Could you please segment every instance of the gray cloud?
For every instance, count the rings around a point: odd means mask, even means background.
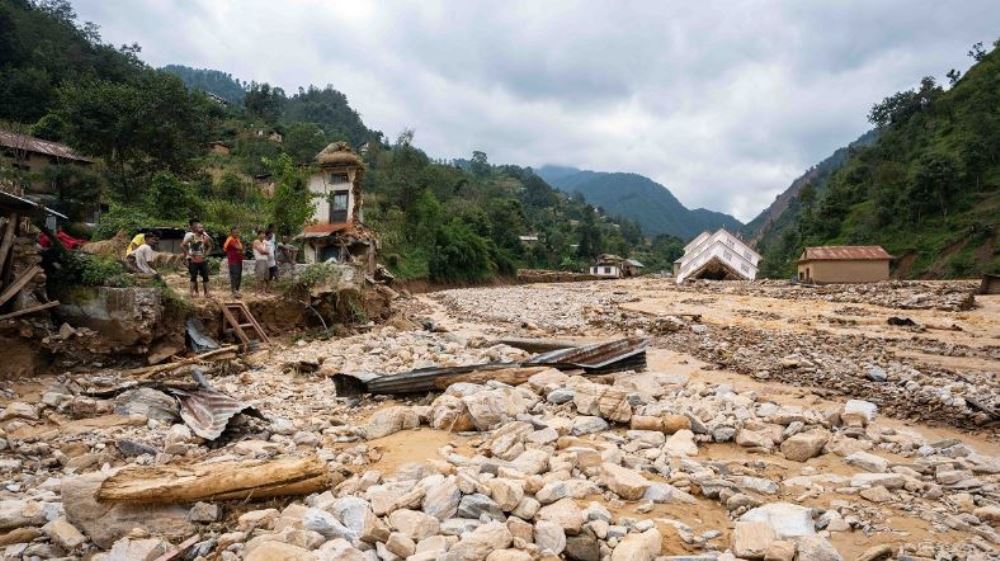
[[[224,70],[240,78],[271,82],[291,91],[308,84],[331,85],[344,92],[369,125],[393,135],[406,126],[417,130],[417,143],[436,158],[465,156],[480,148],[494,161],[536,166],[554,163],[601,170],[641,172],[668,186],[685,205],[725,211],[747,221],[769,203],[796,175],[867,130],[865,116],[871,104],[930,75],[942,77],[949,68],[967,68],[966,51],[973,42],[994,40],[1000,19],[994,0],[938,1],[887,0],[826,3],[788,1],[624,2],[387,2],[219,0],[79,0],[74,3],[81,18],[100,24],[105,39],[115,43],[140,42],[144,58],[155,66],[173,63]]]

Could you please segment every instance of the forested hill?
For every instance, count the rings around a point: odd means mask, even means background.
[[[871,145],[878,138],[878,131],[873,128],[846,147],[842,147],[797,178],[764,210],[744,227],[743,233],[754,246],[768,246],[781,237],[786,229],[796,222],[802,207],[798,199],[803,189],[808,188],[815,192],[805,196],[810,197],[822,195],[825,191],[830,178],[848,159],[850,154],[859,148]]]
[[[63,142],[101,163],[90,168],[62,167],[45,179],[56,187],[50,205],[79,222],[100,202],[110,205],[93,230],[78,223],[67,225],[74,235],[102,238],[152,225],[179,225],[197,216],[217,235],[235,224],[247,236],[263,224],[274,223],[282,233],[296,234],[310,215],[310,196],[305,186],[315,155],[329,143],[344,142],[364,155],[365,220],[380,236],[383,260],[398,276],[446,282],[475,282],[525,266],[581,270],[604,251],[642,260],[652,269],[668,268],[681,247],[677,240],[661,237],[648,245],[636,224],[605,215],[581,199],[557,191],[528,169],[490,164],[485,153],[475,153],[467,166],[432,159],[414,143],[414,132],[405,130],[392,142],[366,126],[345,95],[331,86],[307,86],[290,95],[266,83],[236,81],[223,71],[199,70],[173,65],[159,71],[142,62],[138,45],[116,48],[102,42],[96,25],[78,23],[71,5],[63,0],[0,0],[0,128]],[[0,180],[26,184],[31,173],[0,158]],[[214,93],[229,103],[219,103],[204,93]]]
[[[545,166],[538,170],[539,175],[554,186],[568,193],[579,193],[590,203],[601,208],[610,215],[621,216],[637,222],[647,234],[667,234],[687,240],[704,231],[724,227],[738,232],[744,227],[737,219],[726,214],[703,209],[688,209],[665,187],[644,176],[632,173],[595,172],[560,166]]]
[[[803,187],[795,200],[796,214],[778,238],[764,240],[759,246],[765,258],[765,272],[771,276],[791,276],[796,258],[804,246],[836,244],[880,244],[896,257],[895,274],[902,278],[966,277],[1000,270],[1000,79],[1000,52],[995,48],[987,53],[979,43],[970,53],[975,62],[964,76],[952,69],[948,74],[952,86],[946,90],[930,78],[924,78],[918,88],[894,94],[874,106],[868,118],[879,129],[878,138],[869,146],[852,149],[843,164],[819,187]]]
[[[181,79],[189,89],[195,89],[213,94],[232,104],[241,105],[247,89],[251,87],[249,83],[243,83],[238,79],[234,78],[228,73],[216,70],[191,68],[183,65],[170,64],[160,69]]]

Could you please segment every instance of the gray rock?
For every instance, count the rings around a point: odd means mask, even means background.
[[[142,387],[124,392],[114,399],[114,413],[121,415],[143,415],[150,419],[154,419],[164,423],[171,423],[178,418],[178,406],[176,400],[167,394],[151,388]]]
[[[457,513],[459,517],[474,519],[478,519],[484,514],[495,520],[506,520],[503,511],[496,502],[486,495],[477,493],[463,496],[459,504]]]
[[[188,519],[188,509],[178,505],[135,505],[120,503],[97,502],[96,494],[108,474],[94,473],[77,477],[64,479],[61,486],[61,494],[68,521],[87,535],[99,547],[109,549],[115,541],[129,533],[133,528],[140,527],[171,540],[184,540],[196,531]]]
[[[546,397],[547,401],[554,404],[562,404],[573,400],[576,392],[570,388],[558,388],[548,393]]]
[[[602,417],[581,415],[574,418],[572,425],[571,432],[574,436],[578,436],[596,433],[605,431],[609,428],[609,424]]]

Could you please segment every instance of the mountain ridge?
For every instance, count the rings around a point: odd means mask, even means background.
[[[580,194],[590,203],[603,209],[607,214],[619,216],[636,221],[647,235],[668,234],[687,240],[694,237],[703,231],[725,227],[735,232],[742,232],[744,225],[737,219],[727,214],[702,208],[690,209],[684,206],[668,188],[643,175],[630,172],[605,172],[585,170],[567,166],[545,165],[535,171],[546,181],[564,192]]]

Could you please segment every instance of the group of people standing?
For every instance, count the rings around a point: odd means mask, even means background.
[[[270,292],[270,284],[279,276],[279,263],[294,263],[295,255],[297,248],[289,244],[286,236],[279,244],[275,233],[273,224],[269,224],[266,228],[257,230],[255,238],[251,246],[254,263],[254,275],[258,291],[265,293]],[[234,226],[230,229],[230,233],[223,245],[223,250],[226,254],[231,290],[234,297],[240,297],[240,291],[243,273],[243,263],[246,250],[239,236],[238,228]]]
[[[290,243],[286,235],[279,243],[273,225],[269,224],[266,228],[258,229],[251,245],[254,267],[253,271],[258,291],[268,294],[272,282],[279,276],[279,266],[293,266],[298,249]],[[199,277],[201,281],[201,293],[208,298],[210,272],[207,258],[216,243],[200,221],[192,219],[181,243],[188,271],[191,297],[199,297]],[[160,277],[152,266],[157,238],[154,234],[139,233],[131,241],[126,250],[126,263],[130,271],[136,274]],[[239,298],[242,282],[244,261],[247,255],[247,249],[240,237],[238,227],[232,226],[222,248],[226,258],[232,297]]]

